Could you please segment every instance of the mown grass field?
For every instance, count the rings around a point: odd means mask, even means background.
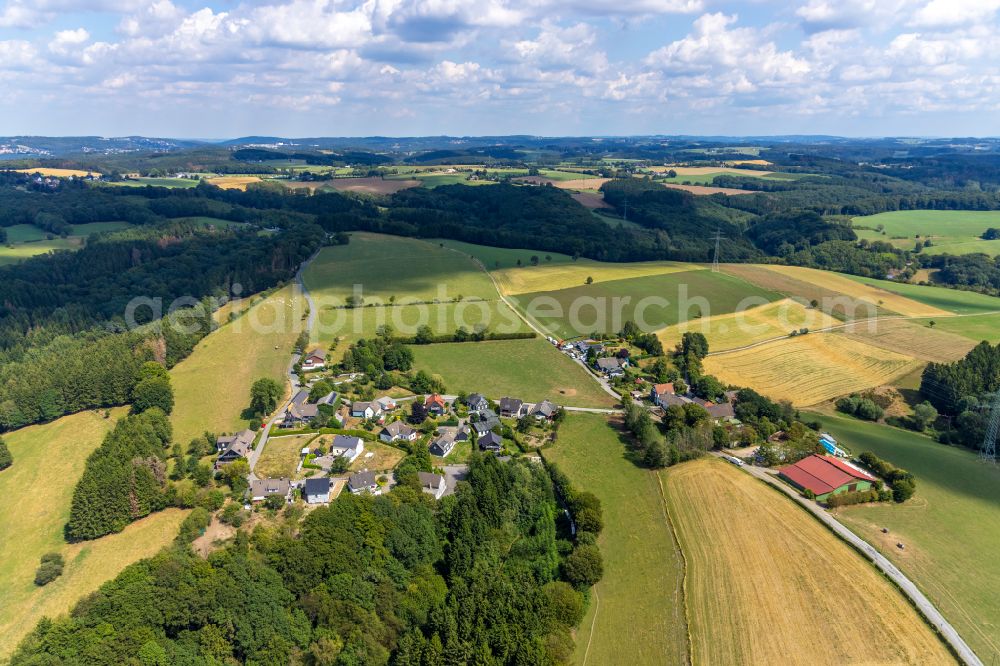
[[[985,340],[995,343],[1000,342],[1000,313],[990,315],[977,315],[965,317],[942,318],[934,320],[936,328],[963,336],[977,342]],[[922,325],[927,325],[932,320],[917,320],[913,322]]]
[[[425,370],[442,378],[450,394],[461,391],[482,393],[493,399],[509,396],[532,402],[548,399],[560,405],[587,407],[612,407],[615,401],[588,372],[544,340],[538,339],[528,339],[425,345],[412,346],[416,368]]]
[[[900,286],[909,286],[917,290],[932,288],[909,285],[898,285],[892,282],[871,280],[823,270],[794,266],[769,265],[765,269],[805,282],[814,284],[824,289],[879,306],[886,310],[906,316],[933,316],[957,311],[943,306],[951,301],[936,302],[925,293],[914,291],[910,293],[895,289],[890,292],[889,287]]]
[[[548,267],[554,264],[564,264],[572,261],[570,255],[526,249],[517,249],[503,248],[479,245],[448,239],[432,239],[427,242],[437,245],[443,244],[445,248],[459,252],[477,260],[488,270],[492,271],[502,268],[512,268],[517,267],[517,262],[521,261],[522,266],[533,269]],[[530,266],[532,256],[539,257],[539,266],[535,267]]]
[[[300,451],[316,437],[313,433],[306,435],[292,435],[268,438],[266,445],[258,460],[254,470],[256,475],[261,478],[278,478],[283,477],[294,478],[301,457]]]
[[[694,664],[766,664],[789,663],[830,664],[936,664],[955,663],[948,650],[901,594],[858,554],[789,499],[726,462],[714,458],[692,461],[661,472],[668,506],[687,565],[685,588]]]
[[[555,337],[567,339],[599,332],[618,332],[626,321],[635,321],[641,329],[651,332],[691,319],[733,312],[742,307],[753,307],[780,299],[779,295],[732,276],[705,270],[692,270],[601,282],[553,291],[543,291],[521,294],[512,298],[519,309]]]
[[[927,286],[845,275],[844,278],[877,290],[882,293],[889,293],[895,297],[922,304],[926,307],[957,314],[975,314],[991,312],[1000,312],[1000,298],[979,293],[941,287]],[[941,312],[924,313],[916,309],[911,312],[895,311],[905,314],[932,316]],[[889,308],[897,301],[886,301]]]
[[[42,616],[54,616],[68,611],[80,598],[96,589],[131,563],[153,554],[173,539],[186,512],[173,510],[158,513],[132,524],[121,533],[93,541],[69,545],[64,542],[62,529],[68,519],[73,490],[83,471],[85,460],[126,409],[115,409],[109,419],[94,411],[68,416],[47,424],[28,427],[3,435],[14,457],[14,465],[0,473],[0,491],[5,499],[4,511],[0,511],[0,619],[0,660],[5,659]],[[67,563],[63,575],[42,589],[34,585],[33,578],[41,556],[48,552],[60,552]]]
[[[26,243],[21,243],[10,246],[0,245],[0,265],[5,265],[17,263],[34,256],[57,250],[75,250],[82,246],[81,239],[72,237],[64,239],[59,238]]]
[[[922,251],[928,254],[961,254],[981,252],[993,255],[1000,253],[1000,241],[985,241],[980,237],[989,228],[1000,228],[1000,211],[968,211],[911,210],[887,212],[874,215],[852,218],[852,224],[869,228],[856,230],[860,238],[887,242],[904,249],[912,249],[917,240],[931,239],[933,244]],[[883,226],[884,234],[876,230],[879,225]]]
[[[831,414],[818,414],[826,429],[856,452],[871,451],[896,465],[912,471],[917,481],[917,491],[913,498],[903,505],[881,504],[837,509],[837,518],[877,548],[913,580],[955,627],[986,665],[1000,660],[1000,467],[982,464],[974,452],[939,444],[927,437],[911,432]],[[896,547],[897,541],[905,544],[905,551]],[[883,527],[890,529],[886,536],[881,533]]]
[[[661,330],[657,334],[666,349],[675,348],[684,333],[689,331],[703,333],[708,340],[710,351],[722,351],[785,335],[794,330],[805,328],[812,330],[839,325],[840,321],[817,309],[809,308],[792,299],[784,299],[741,312],[687,321]]]
[[[217,433],[237,431],[250,423],[240,416],[248,404],[250,387],[255,380],[262,377],[272,377],[284,386],[294,344],[303,326],[304,301],[295,286],[288,286],[253,306],[242,316],[215,331],[201,341],[190,356],[176,365],[171,371],[176,405],[171,416],[175,440],[184,443],[205,431]]]
[[[587,259],[579,259],[576,261],[551,263],[543,261],[537,266],[531,266],[524,260],[524,266],[505,268],[498,270],[495,264],[487,264],[505,295],[528,294],[543,291],[552,291],[584,286],[588,277],[592,278],[594,283],[598,283],[642,277],[698,270],[704,268],[696,264],[664,261],[660,262],[612,263],[594,261]]]
[[[366,302],[388,302],[394,295],[399,302],[410,300],[428,301],[436,299],[446,302],[458,296],[494,299],[498,296],[490,278],[468,257],[428,242],[406,238],[365,233],[352,233],[349,245],[325,247],[309,266],[304,276],[305,284],[315,298],[331,304],[343,304],[356,285],[361,285]]]
[[[612,664],[688,664],[687,643],[682,585],[683,567],[680,553],[674,541],[655,474],[636,466],[624,457],[625,450],[616,431],[603,416],[591,414],[570,414],[560,428],[558,442],[543,452],[546,458],[558,464],[577,488],[595,493],[602,501],[605,527],[598,541],[604,560],[604,577],[592,593],[589,608],[576,634],[575,663],[581,666]]]
[[[810,406],[839,396],[889,383],[917,368],[922,362],[908,355],[872,346],[838,333],[820,333],[779,340],[748,349],[707,357],[704,362],[705,371],[725,383],[752,388],[774,400],[788,400],[797,406]]]
[[[926,323],[909,320],[888,320],[873,322],[864,322],[844,328],[838,333],[855,340],[893,352],[899,351],[918,359],[931,362],[951,362],[963,357],[976,343],[969,338],[943,330],[937,324],[932,328]],[[942,323],[950,319],[941,319]]]

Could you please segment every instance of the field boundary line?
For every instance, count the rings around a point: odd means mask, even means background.
[[[980,659],[938,609],[924,594],[917,585],[874,547],[818,505],[797,495],[793,489],[762,469],[745,465],[740,469],[789,499],[797,506],[811,516],[877,570],[903,597],[940,639],[958,662],[970,666],[985,666]],[[712,456],[722,461],[723,452],[712,452]]]
[[[688,581],[688,563],[673,522],[670,516],[669,503],[663,485],[662,471],[652,472],[656,478],[659,493],[661,500],[661,506],[666,524],[671,535],[671,539],[677,551],[680,555],[681,567],[681,581],[680,590],[683,612],[684,632],[687,641],[686,662],[689,666],[694,663],[694,642],[691,633],[691,626],[687,601],[688,597],[687,589]]]
[[[586,666],[589,656],[589,651],[591,647],[593,637],[600,606],[600,601],[598,589],[599,582],[593,586],[594,596],[596,602],[594,612],[594,616],[592,619],[587,645],[584,656],[582,666]]]

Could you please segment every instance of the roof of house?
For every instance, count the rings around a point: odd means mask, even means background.
[[[501,411],[519,411],[524,402],[520,399],[508,397],[502,397],[499,403],[499,407]]]
[[[611,371],[620,369],[622,366],[621,359],[614,357],[605,357],[597,359],[596,364],[598,368],[604,371]]]
[[[265,497],[273,495],[287,495],[291,488],[291,480],[287,478],[266,479],[254,479],[250,485],[251,497]]]
[[[374,472],[370,471],[364,471],[353,474],[349,479],[349,484],[350,488],[355,489],[366,488],[376,484],[376,476]]]
[[[328,494],[331,489],[331,479],[327,477],[320,477],[318,478],[310,478],[305,480],[304,491],[306,495]]]
[[[395,406],[396,404],[395,400],[388,396],[384,396],[377,399],[375,401],[381,408],[385,410]]]
[[[436,489],[440,488],[445,482],[445,477],[435,474],[421,471],[417,473],[420,484],[423,488]]]
[[[383,428],[383,432],[387,432],[389,435],[394,437],[399,436],[407,436],[414,432],[413,428],[401,421],[394,421]]]
[[[223,447],[227,447],[237,442],[242,442],[248,445],[252,443],[255,438],[255,432],[249,429],[246,429],[232,435],[217,437],[217,444]]]
[[[532,414],[540,414],[547,417],[554,415],[558,409],[556,405],[547,400],[543,400],[542,402],[536,404],[532,410]]]
[[[706,409],[713,418],[729,418],[735,416],[734,406],[730,403],[726,402],[727,403],[711,404],[705,407]]]
[[[466,402],[469,405],[477,404],[487,400],[482,394],[474,393],[467,396]]]
[[[377,412],[380,409],[378,405],[370,402],[353,402],[351,409],[352,413],[363,412],[370,407]]]
[[[693,401],[685,396],[678,395],[671,393],[667,393],[667,394],[660,396],[661,403],[664,403],[667,407],[674,405],[682,406]]]
[[[652,389],[657,395],[668,394],[672,394],[675,392],[674,385],[672,382],[655,384]]]
[[[446,403],[444,399],[441,395],[437,394],[432,394],[426,397],[425,406],[439,405],[442,408],[446,408]]]
[[[481,446],[493,444],[498,445],[502,444],[502,438],[496,433],[491,431],[486,433],[477,440],[477,445]]]
[[[361,437],[341,435],[338,434],[333,437],[332,448],[341,449],[357,449],[358,444],[362,443]]]
[[[874,482],[874,477],[833,457],[813,454],[794,464],[779,468],[780,473],[801,487],[811,490],[817,495],[822,495],[830,492],[846,484],[859,480]]]
[[[322,350],[316,349],[306,354],[306,359],[317,359],[321,361],[325,361],[326,355]]]

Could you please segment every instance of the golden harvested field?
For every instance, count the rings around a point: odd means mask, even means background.
[[[84,177],[92,173],[84,170],[41,167],[34,167],[36,168],[17,169],[16,172],[32,174],[38,173],[44,176],[59,177],[68,177],[72,176],[79,177]]]
[[[798,280],[816,285],[824,289],[840,293],[859,300],[880,306],[885,309],[905,316],[936,316],[950,314],[948,311],[916,301],[878,287],[859,282],[834,272],[795,266],[770,265],[765,267],[769,271],[781,274]]]
[[[749,160],[741,160],[729,161],[725,164],[732,166],[748,165],[763,166],[769,166],[773,164],[773,163],[763,159],[751,159]]]
[[[614,208],[604,200],[603,194],[590,192],[574,192],[570,194],[572,198],[587,208],[595,209],[599,208],[606,209]]]
[[[212,178],[206,182],[224,189],[233,189],[246,190],[248,185],[261,182],[261,178],[254,176],[224,176],[220,177]]]
[[[216,433],[237,431],[249,423],[240,416],[248,404],[250,387],[256,379],[267,376],[285,384],[294,344],[303,325],[304,301],[296,286],[288,286],[256,304],[242,316],[215,331],[199,342],[192,354],[173,368],[171,374],[176,402],[171,418],[175,441],[185,443],[205,430]]]
[[[715,187],[696,185],[686,185],[667,183],[663,185],[668,188],[681,190],[689,192],[695,195],[702,196],[716,194],[724,194],[728,196],[747,194],[753,194],[753,191],[733,188]]]
[[[966,337],[940,329],[930,327],[925,323],[920,324],[903,320],[888,320],[868,323],[852,324],[836,334],[891,351],[903,350],[912,357],[931,362],[950,362],[960,359],[975,346],[976,342]]]
[[[663,329],[656,333],[666,349],[676,347],[684,331],[701,332],[707,337],[710,351],[723,351],[786,335],[792,331],[804,328],[812,330],[838,325],[840,321],[820,310],[809,308],[792,299],[785,299],[740,312],[691,320]]]
[[[377,194],[391,194],[401,190],[421,186],[421,181],[412,179],[408,180],[390,180],[373,178],[338,178],[324,183],[333,189],[340,191],[359,192]]]
[[[92,541],[71,545],[64,542],[62,530],[68,518],[74,488],[83,471],[85,460],[126,409],[116,408],[108,420],[96,411],[78,413],[46,424],[26,427],[3,435],[14,457],[14,465],[0,473],[0,491],[5,499],[4,511],[0,511],[0,619],[0,661],[7,657],[16,645],[43,615],[54,616],[68,611],[81,597],[92,592],[131,563],[153,554],[173,539],[186,512],[173,510],[153,514],[128,526],[123,532]],[[42,589],[34,585],[33,578],[41,556],[48,552],[60,552],[67,563],[63,575]]]
[[[913,357],[875,347],[839,334],[815,333],[779,340],[744,350],[708,356],[704,361],[705,371],[716,376],[724,383],[750,387],[775,400],[788,400],[797,406],[808,406],[850,393],[887,384],[915,369],[921,362]]]
[[[552,291],[584,285],[587,278],[592,276],[594,283],[703,269],[701,265],[669,261],[626,263],[605,263],[580,258],[576,262],[512,268],[491,272],[505,296],[544,291]]]
[[[956,663],[946,647],[896,589],[854,551],[794,503],[753,477],[718,459],[703,459],[674,467],[661,473],[668,505],[687,564],[685,587],[693,664],[939,664]]]

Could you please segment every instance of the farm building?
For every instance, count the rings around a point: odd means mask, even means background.
[[[801,490],[808,490],[815,494],[817,501],[823,501],[832,495],[847,492],[865,491],[871,489],[875,481],[874,477],[842,461],[830,456],[814,454],[794,464],[779,468],[779,476]]]

